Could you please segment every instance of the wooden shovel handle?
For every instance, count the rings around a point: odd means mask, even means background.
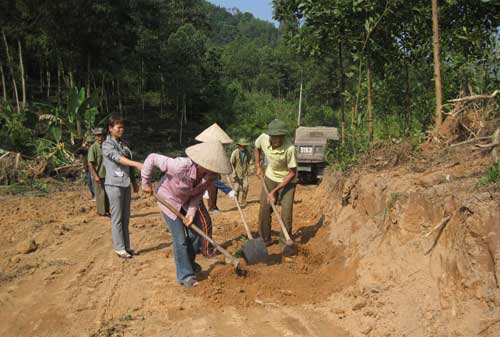
[[[246,221],[240,205],[237,197],[234,198],[234,199],[239,212],[245,229],[248,237],[248,239],[252,240],[253,238],[252,234]],[[234,190],[233,187],[233,186],[230,180],[230,176],[226,176],[227,180],[228,183],[232,190]]]
[[[194,224],[189,227],[197,233],[208,241],[227,258],[231,261],[232,264],[237,265],[239,260],[234,257],[226,250],[218,244],[211,238],[207,235],[199,228]],[[184,215],[180,213],[180,212],[162,198],[155,193],[154,196],[159,202],[173,213],[182,220],[184,220]]]
[[[287,242],[293,242],[282,219],[281,215],[278,211],[275,204],[272,202],[268,202],[270,203],[274,213],[280,225],[282,231],[284,235]],[[264,178],[259,176],[260,179],[262,183],[264,189],[267,195],[269,194],[269,191],[265,182]]]

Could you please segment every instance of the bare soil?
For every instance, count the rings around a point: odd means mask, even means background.
[[[346,175],[331,173],[320,186],[298,186],[294,208],[294,234],[300,253],[294,258],[282,258],[278,245],[270,246],[270,263],[243,267],[247,275],[239,276],[219,259],[197,258],[203,269],[198,288],[186,289],[176,283],[170,235],[154,201],[144,197],[137,197],[132,201],[131,243],[141,254],[130,260],[120,260],[112,251],[109,218],[95,216],[95,208],[83,187],[43,196],[3,197],[0,204],[0,336],[339,336],[498,336],[500,329],[500,221],[500,194],[495,187],[476,185],[490,163],[487,155],[464,146],[410,156],[407,148],[392,147],[386,151],[379,148],[373,158]],[[238,250],[243,232],[238,212],[232,200],[222,195],[218,198],[222,213],[212,215],[215,239],[233,252]],[[244,210],[253,231],[257,230],[259,183],[251,178],[249,204]],[[279,226],[273,223],[277,239]]]

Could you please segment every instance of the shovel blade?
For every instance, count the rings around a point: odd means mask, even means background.
[[[284,245],[282,248],[282,252],[283,256],[293,256],[297,255],[298,251],[298,249],[296,245],[294,244],[292,245]]]
[[[256,238],[258,239],[253,239],[246,242],[242,247],[243,255],[248,265],[266,262],[269,256],[265,242],[260,238]]]

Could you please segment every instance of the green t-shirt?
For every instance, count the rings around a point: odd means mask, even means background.
[[[106,176],[106,172],[103,163],[102,145],[97,142],[96,142],[89,148],[88,157],[88,162],[92,162],[93,165],[95,170],[100,178],[105,178]]]
[[[233,170],[233,172],[237,177],[241,179],[248,176],[248,172],[250,161],[250,159],[249,155],[246,151],[242,153],[239,149],[235,149],[232,153],[230,158],[230,162],[232,166]]]
[[[290,168],[296,168],[297,166],[295,147],[288,139],[285,139],[283,145],[278,148],[272,149],[270,142],[270,137],[266,134],[261,134],[255,142],[255,148],[260,149],[264,154],[267,159],[268,163],[265,175],[272,180],[279,183],[286,177]]]

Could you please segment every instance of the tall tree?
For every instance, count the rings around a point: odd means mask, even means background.
[[[435,92],[436,106],[435,105],[436,117],[436,126],[439,127],[442,122],[442,93],[441,72],[440,51],[439,34],[439,30],[438,7],[437,0],[432,0],[432,10],[433,32],[433,44],[434,66]]]

